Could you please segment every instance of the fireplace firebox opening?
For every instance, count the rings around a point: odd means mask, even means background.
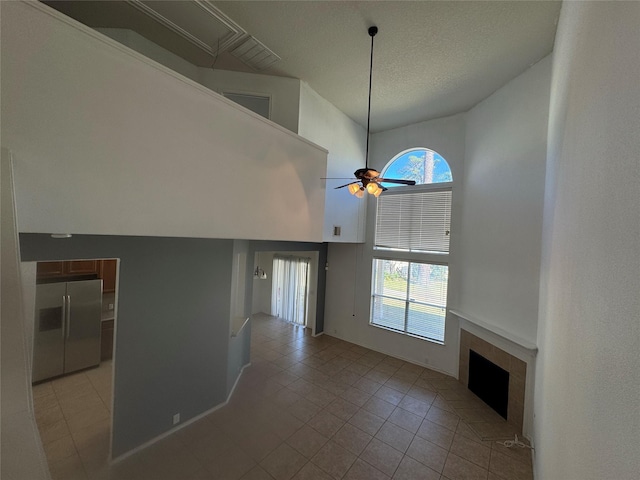
[[[468,388],[506,420],[508,415],[509,385],[509,372],[500,367],[474,351],[470,349],[469,354],[469,365]]]

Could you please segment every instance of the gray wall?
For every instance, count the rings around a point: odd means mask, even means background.
[[[230,337],[228,351],[227,374],[227,394],[231,393],[242,367],[250,363],[251,322],[247,322],[245,326],[236,337]],[[253,265],[253,254],[249,254],[249,242],[245,240],[235,240],[233,243],[233,256],[236,260],[238,255],[244,254],[246,259],[244,275],[245,285],[244,299],[239,301],[243,304],[243,312],[232,312],[232,316],[238,315],[244,317],[250,316],[252,299],[253,277],[252,269]]]
[[[115,353],[115,398],[113,428],[113,456],[117,457],[172,428],[172,415],[179,412],[183,422],[225,401],[227,396],[231,284],[233,241],[177,238],[96,236],[74,236],[70,239],[58,240],[42,234],[20,234],[22,261],[112,257],[120,260],[118,310]]]

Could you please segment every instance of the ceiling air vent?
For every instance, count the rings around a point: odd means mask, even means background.
[[[229,52],[234,56],[250,67],[256,70],[264,70],[280,59],[280,57],[272,51],[261,42],[252,36],[248,36],[244,41],[232,50]]]

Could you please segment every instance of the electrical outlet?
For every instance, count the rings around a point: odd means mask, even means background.
[[[108,310],[114,310],[114,305],[113,303],[109,303],[108,306]]]
[[[173,425],[175,425],[179,423],[180,421],[180,413],[177,413],[173,415]]]

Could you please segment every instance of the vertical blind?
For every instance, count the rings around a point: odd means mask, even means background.
[[[299,258],[275,256],[273,262],[273,270],[271,314],[300,325],[306,325],[308,294],[308,280],[310,259],[306,258]]]
[[[392,193],[380,196],[378,200],[375,239],[376,247],[395,249],[404,251],[449,253],[451,205],[451,189],[443,190],[403,193]]]

